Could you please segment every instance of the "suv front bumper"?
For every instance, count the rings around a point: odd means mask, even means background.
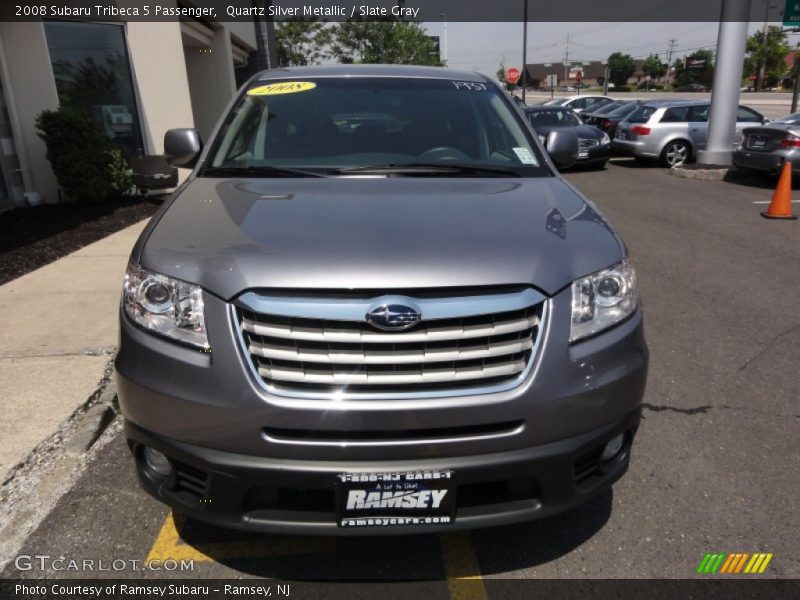
[[[268,459],[222,452],[165,439],[126,422],[126,435],[135,457],[139,481],[148,493],[180,512],[200,521],[231,528],[276,533],[318,535],[371,535],[427,533],[503,525],[546,517],[576,507],[607,489],[624,474],[629,465],[631,445],[640,421],[640,408],[622,419],[594,431],[542,446],[495,454],[407,461],[369,461],[351,462]],[[393,527],[341,528],[337,526],[334,509],[334,484],[338,473],[394,472],[453,469],[458,484],[456,517],[454,523]],[[151,471],[143,457],[144,446],[155,448],[169,457],[174,467],[172,475],[165,477]],[[600,454],[607,441],[622,431],[626,434],[624,449],[606,465],[600,462]]]

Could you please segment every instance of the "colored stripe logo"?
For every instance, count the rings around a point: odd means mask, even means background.
[[[699,574],[763,574],[773,557],[773,553],[757,553],[737,552],[735,553],[706,553],[703,558],[696,571]]]

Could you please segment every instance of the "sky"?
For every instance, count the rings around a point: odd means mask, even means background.
[[[673,61],[700,48],[714,49],[720,24],[711,22],[697,23],[629,23],[573,23],[528,23],[528,63],[563,62],[567,46],[567,33],[570,37],[569,50],[569,62],[604,60],[614,51],[621,51],[637,58],[644,58],[655,52],[666,62],[670,39],[675,39]],[[447,65],[453,68],[479,71],[491,76],[495,75],[501,61],[505,58],[505,67],[521,67],[523,23],[494,23],[450,22],[447,26]],[[444,28],[442,23],[424,23],[429,35],[443,36]],[[790,34],[788,39],[792,47],[800,43],[800,34]],[[750,35],[763,27],[763,23],[750,23],[749,30]],[[444,40],[442,36],[442,50],[444,53]]]

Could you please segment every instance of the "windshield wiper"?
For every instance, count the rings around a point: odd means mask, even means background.
[[[286,167],[280,167],[268,165],[263,165],[259,166],[253,166],[235,167],[231,166],[207,167],[202,171],[202,176],[215,177],[328,177],[325,173],[294,168]]]
[[[518,177],[522,176],[516,170],[510,167],[443,163],[392,163],[383,165],[368,165],[335,169],[326,172],[330,174],[396,174],[433,175],[452,174],[461,175],[465,174],[472,175],[513,176]]]

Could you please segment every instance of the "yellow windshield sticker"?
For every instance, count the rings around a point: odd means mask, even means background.
[[[247,95],[262,96],[288,94],[308,91],[316,88],[316,83],[311,82],[293,81],[288,81],[256,87],[248,90]]]

